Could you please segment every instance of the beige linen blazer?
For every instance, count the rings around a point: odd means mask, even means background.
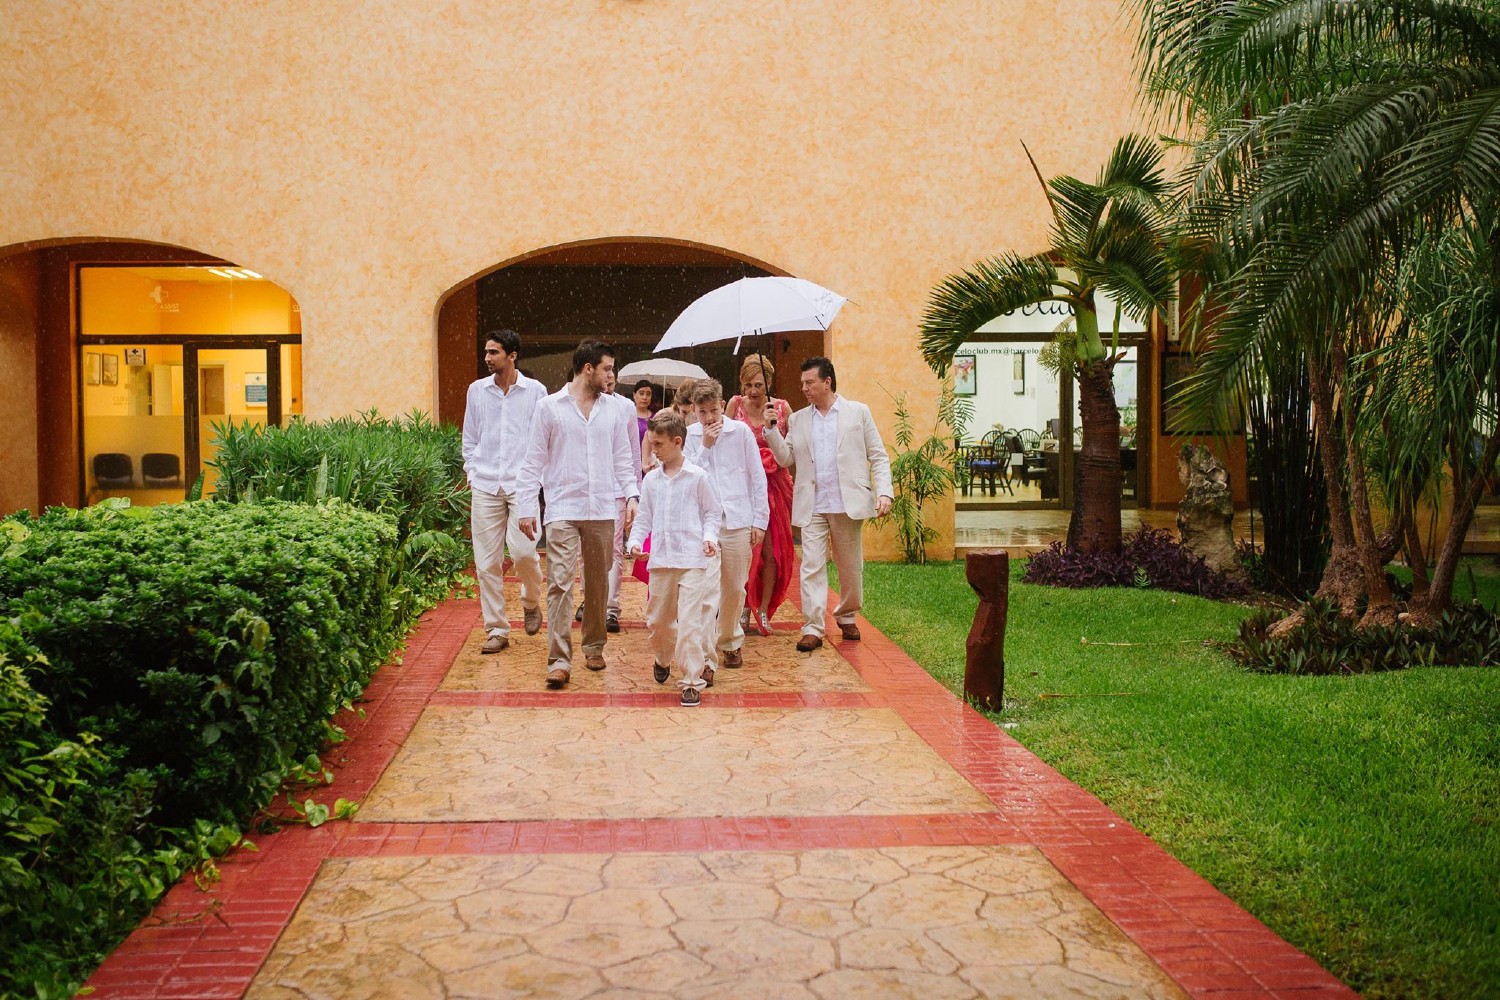
[[[866,405],[840,396],[838,413],[837,460],[841,496],[848,516],[859,521],[875,516],[878,496],[893,497],[889,458],[870,411]],[[809,406],[790,414],[787,435],[783,437],[775,423],[766,425],[765,440],[781,467],[794,468],[794,487],[791,522],[797,527],[806,527],[813,517],[815,485],[814,447],[812,429],[813,408]]]

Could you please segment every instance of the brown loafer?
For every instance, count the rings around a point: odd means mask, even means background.
[[[743,655],[741,650],[737,649],[724,651],[722,663],[723,667],[733,669],[743,667]]]
[[[601,655],[587,655],[585,661],[586,668],[593,671],[599,671],[605,669],[607,665],[605,658]]]
[[[711,667],[705,667],[701,676],[705,683],[705,687],[712,688],[714,683],[715,670]]]
[[[797,651],[802,652],[809,652],[815,650],[823,645],[823,639],[815,634],[804,633],[796,644]]]
[[[570,676],[570,671],[562,667],[556,667],[549,670],[546,675],[546,683],[549,688],[560,688],[568,683]]]
[[[861,637],[859,627],[854,623],[840,624],[840,628],[843,639],[847,641],[858,641]]]
[[[504,650],[509,647],[509,642],[508,637],[501,635],[492,635],[487,638],[480,650],[481,654],[494,654]]]

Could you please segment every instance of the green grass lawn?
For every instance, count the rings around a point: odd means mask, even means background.
[[[1022,584],[1012,579],[1006,640],[1006,705],[1002,718],[1018,740],[1115,809],[1175,855],[1366,997],[1500,997],[1500,671],[1496,669],[1420,669],[1350,678],[1268,676],[1246,673],[1205,641],[1230,639],[1248,608],[1149,590],[1074,591]],[[872,563],[865,568],[865,615],[951,690],[962,690],[964,643],[977,602],[957,562],[922,567]],[[1500,601],[1500,572],[1476,562],[1474,578],[1481,600]],[[1460,573],[1459,596],[1469,597],[1469,576]]]

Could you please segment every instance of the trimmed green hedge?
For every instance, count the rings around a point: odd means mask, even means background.
[[[342,502],[228,504],[202,501],[158,508],[149,518],[122,517],[107,509],[53,509],[40,519],[15,521],[27,532],[0,561],[0,606],[52,663],[31,681],[52,703],[51,721],[62,732],[92,731],[121,752],[124,766],[161,772],[157,807],[163,824],[180,825],[201,818],[230,823],[270,799],[293,763],[318,749],[326,734],[326,720],[355,697],[400,639],[388,570],[397,560],[396,530],[391,518],[360,511]]]

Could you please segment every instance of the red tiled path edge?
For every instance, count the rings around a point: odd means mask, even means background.
[[[795,708],[890,707],[960,773],[995,802],[999,812],[916,816],[719,818],[461,823],[331,823],[317,829],[294,826],[258,840],[259,852],[238,852],[221,864],[222,880],[205,893],[187,879],[172,890],[87,982],[96,998],[239,997],[245,992],[327,858],[378,855],[799,849],[1016,843],[1033,845],[1192,996],[1216,1000],[1353,998],[1356,994],[1114,813],[941,686],[885,636],[861,618],[864,641],[834,645],[872,688],[872,694],[744,694],[733,705]],[[366,797],[429,703],[480,705],[558,704],[532,692],[438,692],[438,686],[478,620],[477,601],[454,600],[427,614],[407,644],[403,663],[384,666],[366,691],[363,718],[348,712],[338,720],[351,737],[329,754],[335,782],[314,794],[321,802]],[[673,706],[676,699],[651,695],[571,695],[567,706]]]

